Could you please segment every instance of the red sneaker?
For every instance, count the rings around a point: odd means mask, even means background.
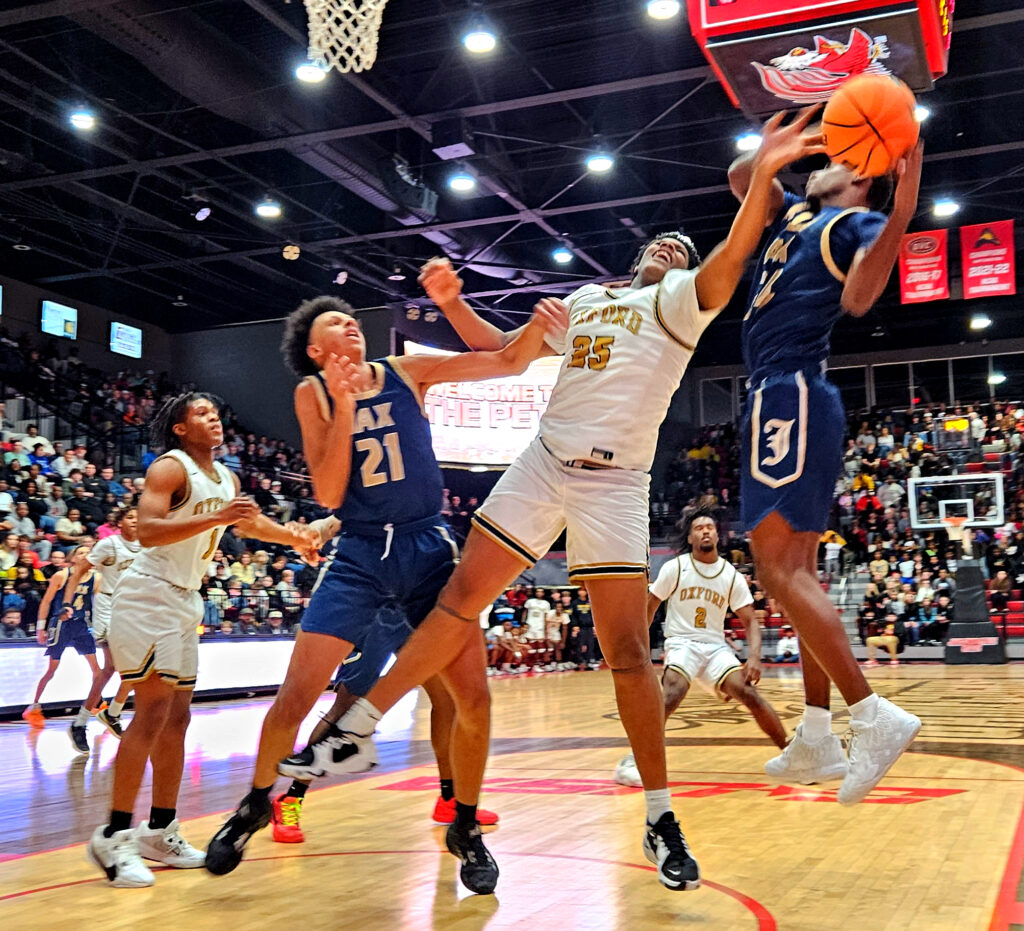
[[[300,823],[301,809],[303,798],[290,797],[283,794],[272,800],[272,837],[275,842],[282,843],[303,843],[305,839]]]
[[[456,803],[454,797],[450,800],[446,801],[439,796],[435,805],[433,816],[434,823],[444,825],[453,823],[455,819],[455,807]],[[500,817],[495,813],[478,807],[477,814],[477,821],[482,826],[490,826],[498,823]]]

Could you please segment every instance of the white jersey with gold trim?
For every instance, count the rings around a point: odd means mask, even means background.
[[[214,529],[171,544],[143,548],[129,571],[161,579],[183,589],[198,590],[225,529],[222,524]],[[236,496],[233,476],[221,463],[214,461],[215,478],[202,470],[184,451],[176,449],[167,452],[161,458],[173,458],[185,468],[187,479],[186,496],[171,509],[168,515],[169,520],[183,520],[196,515],[219,511]]]
[[[118,581],[125,570],[131,566],[141,551],[141,544],[137,541],[127,542],[119,532],[109,536],[98,542],[89,553],[88,560],[101,574],[100,594],[108,596],[112,595]]]
[[[684,554],[663,564],[656,579],[650,586],[651,593],[666,603],[665,638],[680,637],[707,643],[725,644],[724,625],[728,608],[735,612],[753,602],[747,580],[731,564],[720,556],[714,564],[695,562],[690,554]]]
[[[569,326],[561,345],[549,336],[548,342],[565,356],[547,408],[540,421],[540,435],[545,446],[561,461],[584,460],[647,473],[653,461],[659,428],[701,334],[717,314],[700,310],[694,282],[697,271],[670,269],[660,283],[637,289],[610,290],[599,285],[586,285],[568,296]]]

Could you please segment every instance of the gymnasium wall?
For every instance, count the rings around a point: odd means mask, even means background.
[[[241,422],[257,433],[284,439],[296,445],[300,442],[298,425],[294,417],[293,398],[296,379],[284,365],[279,348],[284,326],[282,318],[270,321],[242,324],[176,334],[171,337],[174,349],[174,377],[220,395],[235,409]],[[372,359],[390,353],[390,313],[371,310],[359,313],[367,343],[367,356]]]
[[[124,369],[164,371],[173,369],[174,356],[170,334],[157,326],[139,321],[127,313],[113,311],[66,297],[56,292],[0,276],[0,284],[3,288],[1,323],[13,337],[28,331],[38,345],[52,338],[40,330],[42,299],[49,299],[78,309],[78,340],[58,340],[63,354],[75,346],[81,360],[87,365],[103,371],[115,372]],[[109,350],[109,330],[112,320],[142,329],[142,359],[135,359],[113,353]]]

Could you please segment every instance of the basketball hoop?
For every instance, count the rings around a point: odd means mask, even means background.
[[[966,516],[947,516],[941,519],[946,526],[947,535],[952,542],[961,542],[963,539],[965,528],[964,526],[967,520]]]
[[[377,57],[378,37],[387,0],[304,0],[308,18],[308,54],[311,61],[321,61],[328,67],[343,73],[364,71],[372,67]]]

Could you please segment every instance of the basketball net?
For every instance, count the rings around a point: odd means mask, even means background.
[[[378,39],[383,13],[387,0],[304,0],[308,18],[308,53],[311,61],[321,61],[328,67],[343,73],[364,71],[372,67],[377,57]]]
[[[971,534],[969,530],[966,526],[967,517],[947,517],[942,519],[946,526],[947,534],[951,542],[955,542],[960,544],[964,558],[970,558],[972,553],[971,542]]]

